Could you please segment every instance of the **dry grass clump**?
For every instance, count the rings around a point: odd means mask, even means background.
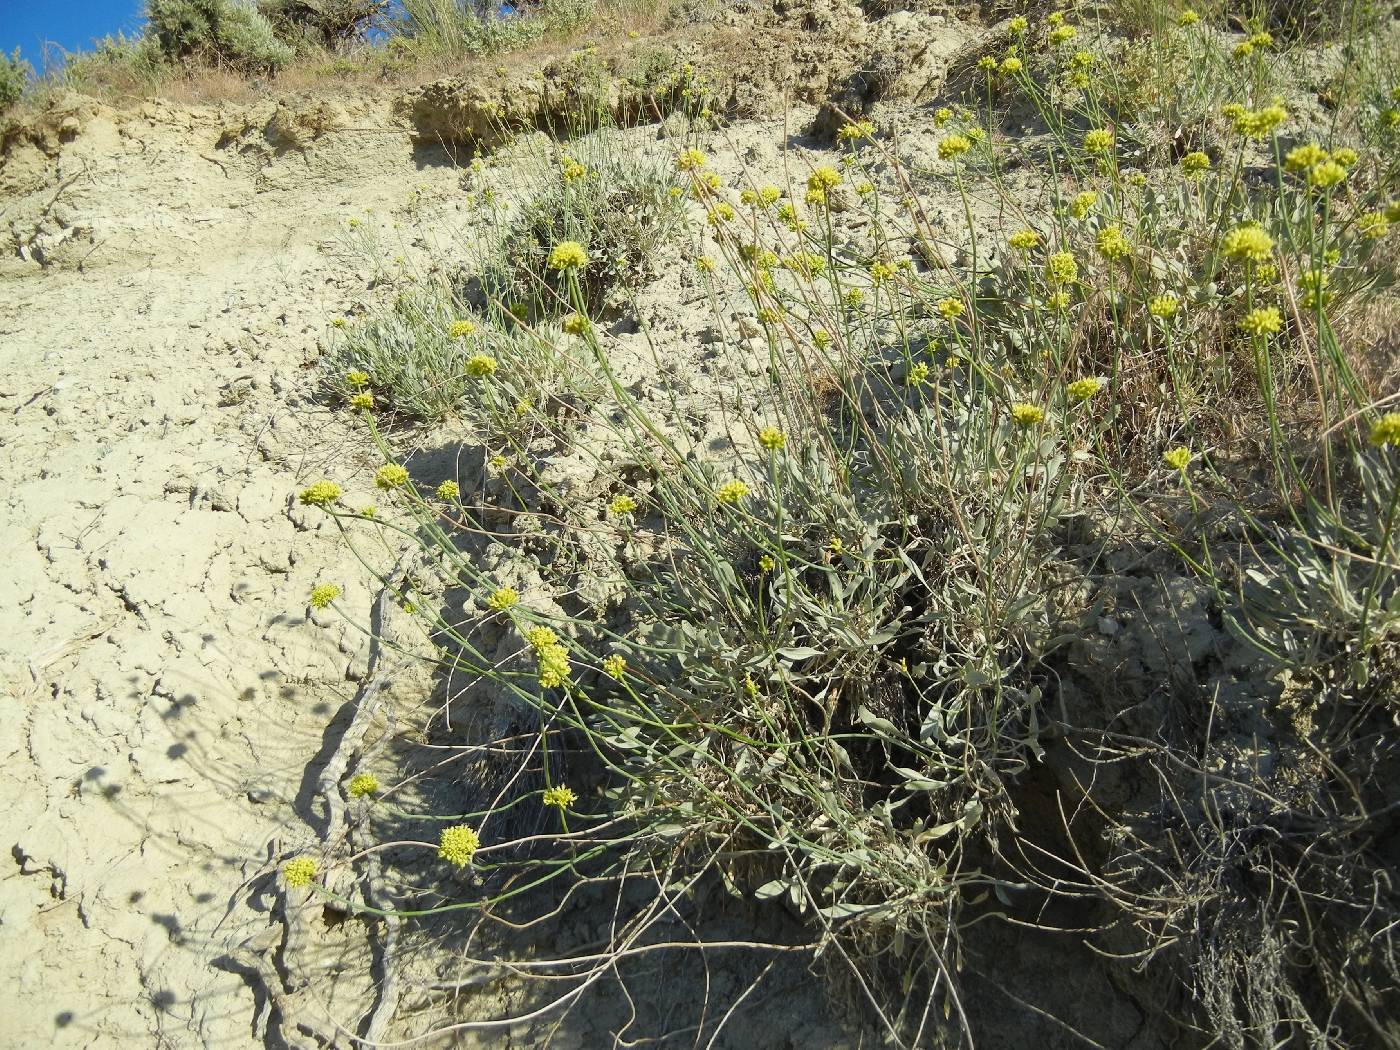
[[[445,908],[491,912],[531,885],[645,885],[614,918],[606,948],[560,959],[560,1006],[638,951],[707,884],[756,900],[783,900],[806,921],[807,949],[843,963],[896,1046],[955,1042],[965,1018],[958,971],[960,929],[1026,895],[1094,897],[1110,916],[1094,933],[1121,956],[1156,962],[1195,996],[1193,1024],[1235,1046],[1390,1037],[1400,896],[1390,880],[1400,628],[1400,406],[1373,351],[1341,338],[1346,317],[1382,317],[1393,300],[1394,130],[1378,120],[1311,128],[1254,63],[1273,44],[1175,13],[1155,19],[1166,70],[1185,53],[1202,73],[1201,109],[1143,92],[1109,28],[1019,18],[964,105],[940,107],[927,167],[911,172],[874,122],[846,125],[837,154],[781,185],[721,178],[693,130],[670,144],[671,170],[616,168],[569,153],[502,236],[509,267],[484,268],[485,300],[554,353],[555,369],[482,352],[442,371],[479,391],[470,397],[483,469],[470,477],[413,478],[374,421],[375,401],[347,392],[387,456],[375,479],[390,507],[381,528],[422,546],[452,602],[406,593],[436,643],[451,704],[496,709],[528,741],[496,806],[538,816],[527,833],[491,807],[411,845],[478,880]],[[1164,706],[1151,739],[1121,727],[1118,683],[1094,685],[1073,656],[1087,634],[1115,635],[1082,594],[1129,581],[1157,598],[1196,588],[1220,652],[1170,658],[1169,682],[1138,699]],[[674,346],[624,344],[606,331],[605,311],[647,274],[616,275],[609,222],[656,239],[640,254],[663,259],[670,228],[637,221],[616,199],[664,206],[675,187],[692,235],[681,289],[699,288],[714,308],[714,382],[688,382]],[[354,390],[402,399],[402,363],[451,336],[452,305],[402,337],[372,325],[346,338],[364,354]],[[1021,807],[1035,768],[1080,784],[1064,829],[1030,828]],[[327,489],[302,493],[356,537],[363,524]],[[1045,132],[1024,144],[1003,137],[1001,118],[1031,109]],[[927,218],[931,197],[960,209],[966,225],[951,232]],[[1113,715],[1097,723],[1067,698],[1093,688]],[[1067,739],[1078,763],[1053,767],[1044,742]],[[1265,727],[1276,748],[1263,758],[1243,747]],[[1159,134],[1175,120],[1187,150]],[[1124,766],[1127,796],[1106,791]],[[1151,623],[1139,646],[1174,626]]]

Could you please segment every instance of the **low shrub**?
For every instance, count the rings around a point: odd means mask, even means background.
[[[9,56],[0,51],[0,112],[19,101],[33,76],[32,66],[20,58],[20,52],[18,48]]]
[[[293,57],[293,49],[278,38],[272,23],[251,4],[235,0],[148,0],[146,9],[147,33],[154,37],[165,57],[177,60],[198,60],[247,72],[272,71],[284,65]]]

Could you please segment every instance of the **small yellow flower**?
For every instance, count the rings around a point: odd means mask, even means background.
[[[1178,18],[1178,25],[1185,27],[1195,26],[1199,21],[1199,15],[1193,10],[1187,9],[1182,11]]]
[[[733,220],[735,213],[733,207],[726,202],[720,201],[707,211],[707,221],[712,225],[718,225]]]
[[[1333,151],[1330,158],[1345,168],[1349,168],[1356,164],[1359,159],[1359,155],[1356,150],[1349,147],[1343,147]]]
[[[375,485],[382,489],[392,489],[404,486],[409,481],[409,473],[402,465],[394,464],[387,464],[378,469],[375,475]]]
[[[740,502],[750,491],[749,485],[740,480],[732,480],[719,486],[716,492],[716,498],[720,504],[734,505]]]
[[[558,644],[558,637],[552,629],[544,626],[536,626],[526,632],[526,639],[534,651],[538,654],[552,645]]]
[[[508,586],[502,586],[492,593],[487,600],[487,605],[490,610],[498,612],[507,610],[517,605],[520,599],[519,593],[515,588]]]
[[[465,825],[455,825],[443,829],[440,834],[438,856],[459,868],[465,867],[471,860],[480,845],[480,839],[475,830]]]
[[[1087,401],[1101,391],[1104,385],[1104,381],[1096,377],[1084,377],[1076,380],[1068,384],[1066,388],[1067,393],[1072,400],[1081,403]]]
[[[819,328],[812,331],[812,338],[813,344],[817,349],[822,350],[826,349],[831,343],[831,335],[824,329]]]
[[[1048,36],[1049,45],[1056,46],[1066,43],[1075,37],[1076,31],[1074,26],[1061,25],[1051,30]]]
[[[543,688],[559,688],[569,679],[571,671],[567,650],[563,645],[555,643],[544,647],[537,652],[538,661],[537,672],[538,681]]]
[[[561,326],[564,332],[571,335],[581,336],[587,333],[591,327],[589,320],[580,314],[575,313],[567,316],[563,321]]]
[[[448,333],[450,338],[458,339],[465,338],[475,332],[477,327],[472,321],[464,319],[459,319],[453,321],[449,327]]]
[[[608,506],[608,512],[614,516],[630,515],[637,511],[637,502],[632,496],[625,494],[619,494],[612,499]]]
[[[589,257],[584,247],[576,241],[563,241],[553,247],[548,258],[548,268],[558,271],[572,271],[588,265]]]
[[[875,132],[875,126],[871,121],[863,120],[859,121],[848,122],[839,129],[837,136],[840,141],[853,141],[872,138]]]
[[[965,305],[961,299],[956,297],[944,297],[937,302],[936,307],[940,315],[946,320],[954,320],[962,316],[965,311]]]
[[[1044,410],[1038,406],[1023,402],[1019,402],[1012,405],[1011,414],[1014,421],[1018,426],[1029,427],[1042,423],[1045,417]]]
[[[1164,463],[1171,469],[1184,472],[1192,459],[1192,453],[1186,447],[1177,447],[1164,452],[1162,458]]]
[[[1062,291],[1057,291],[1046,297],[1044,304],[1045,308],[1057,312],[1066,310],[1070,304],[1071,298],[1068,292]]]
[[[1049,256],[1046,262],[1046,280],[1053,285],[1067,284],[1075,281],[1078,275],[1077,265],[1073,255],[1068,252],[1058,252]]]
[[[626,673],[626,660],[621,654],[614,654],[607,657],[602,664],[602,672],[615,679],[621,681]]]
[[[1197,177],[1210,170],[1211,164],[1209,156],[1201,151],[1193,151],[1184,155],[1181,160],[1181,166],[1184,173],[1189,177]]]
[[[761,571],[766,573],[773,571],[777,564],[775,559],[770,555],[764,554],[758,560],[758,566]]]
[[[1249,41],[1244,41],[1236,45],[1233,51],[1233,56],[1237,59],[1241,60],[1250,56],[1254,50],[1254,45]]]
[[[554,786],[544,790],[542,794],[542,801],[545,806],[565,810],[577,802],[577,795],[568,786]]]
[[[1295,172],[1303,172],[1326,160],[1328,156],[1325,150],[1315,143],[1309,143],[1293,147],[1284,157],[1284,169]]]
[[[1379,419],[1373,426],[1369,435],[1370,443],[1378,447],[1389,446],[1400,446],[1400,412],[1388,412]]]
[[[776,427],[768,426],[760,430],[758,437],[760,445],[768,451],[777,451],[783,449],[786,443],[786,435]]]
[[[863,305],[865,297],[863,290],[859,288],[849,288],[843,295],[843,300],[846,306],[854,308]]]
[[[373,395],[367,391],[362,391],[351,396],[348,403],[352,409],[361,410],[372,410],[374,406],[374,402]]]
[[[941,159],[952,161],[971,148],[971,142],[964,135],[954,134],[943,138],[938,144],[938,152]]]
[[[331,323],[333,327],[340,329],[344,328],[347,323],[346,319],[342,317],[338,317],[333,319]]]
[[[928,380],[930,373],[930,366],[926,363],[920,362],[913,365],[909,370],[906,381],[909,386],[918,386],[924,383]]]
[[[1069,210],[1072,217],[1076,219],[1082,219],[1091,211],[1098,201],[1098,192],[1087,190],[1077,194],[1071,201]]]
[[[1279,310],[1273,307],[1262,307],[1251,310],[1240,322],[1241,329],[1253,335],[1265,337],[1276,334],[1281,330],[1282,320]]]
[[[1328,274],[1323,271],[1314,270],[1301,274],[1298,280],[1300,291],[1300,302],[1306,309],[1315,309],[1320,306],[1326,305],[1331,299],[1331,295],[1326,289],[1328,281]]]
[[[1384,237],[1389,233],[1390,223],[1384,214],[1378,211],[1373,211],[1360,216],[1357,221],[1357,229],[1362,237],[1368,239],[1378,239]]]
[[[365,372],[361,370],[352,370],[346,374],[345,380],[347,384],[353,388],[362,388],[368,385],[370,381],[370,376]]]
[[[1107,226],[1101,230],[1096,239],[1096,247],[1101,255],[1110,260],[1120,259],[1130,255],[1133,248],[1117,224]]]
[[[676,158],[676,168],[681,171],[695,171],[705,166],[708,161],[706,154],[696,148],[690,148],[681,152]]]
[[[844,177],[832,166],[820,166],[811,173],[807,181],[807,186],[809,190],[829,191],[842,183]]]
[[[325,609],[340,596],[342,592],[340,587],[333,583],[323,583],[315,586],[310,593],[309,603],[313,609]]]
[[[942,128],[953,118],[953,111],[947,107],[942,107],[934,112],[934,123],[936,127]]]
[[[474,378],[486,378],[492,376],[497,371],[497,362],[495,358],[483,353],[476,353],[471,356],[466,363],[465,369],[468,376]]]
[[[1023,68],[1023,62],[1018,56],[1007,56],[1002,60],[1000,68],[1001,73],[1005,75],[1013,75],[1020,72]]]
[[[696,259],[695,263],[698,270],[705,273],[712,273],[716,268],[716,263],[714,259],[707,255],[701,255]]]
[[[456,500],[460,494],[460,489],[457,482],[449,480],[445,480],[437,486],[435,493],[437,498],[446,501]]]
[[[378,793],[380,789],[380,783],[375,775],[367,773],[361,773],[352,778],[348,786],[348,792],[351,797],[357,798]]]
[[[1258,226],[1247,225],[1235,228],[1228,233],[1222,243],[1222,250],[1226,257],[1232,260],[1255,264],[1265,263],[1270,259],[1274,244],[1268,233]]]
[[[285,863],[282,868],[283,879],[288,888],[301,888],[310,885],[315,878],[318,870],[317,862],[311,857],[302,856],[293,859]]]
[[[1087,132],[1083,139],[1083,148],[1089,153],[1107,153],[1112,149],[1114,140],[1112,132],[1106,129],[1095,129]]]
[[[1009,21],[1007,27],[1009,32],[1014,35],[1022,35],[1028,30],[1028,20],[1023,16],[1016,16]]]
[[[342,493],[341,487],[337,484],[328,480],[320,480],[302,490],[298,497],[302,505],[328,507],[340,500]]]
[[[984,56],[979,59],[977,64],[978,68],[988,72],[994,71],[997,67],[997,63],[996,59],[990,56]]]
[[[1023,229],[1010,235],[1007,243],[1011,248],[1022,251],[1027,251],[1034,248],[1040,243],[1041,237],[1037,232],[1031,229]]]
[[[1175,294],[1165,293],[1151,299],[1148,304],[1148,310],[1151,315],[1160,319],[1169,319],[1175,315],[1179,308],[1179,299]]]
[[[1267,48],[1273,45],[1273,37],[1267,32],[1260,31],[1254,34],[1250,37],[1248,42],[1257,48]]]

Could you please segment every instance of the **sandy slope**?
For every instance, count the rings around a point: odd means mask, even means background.
[[[254,999],[243,979],[218,961],[266,921],[227,905],[239,886],[309,834],[304,822],[318,758],[353,687],[362,642],[327,617],[324,627],[308,622],[305,595],[320,578],[356,581],[333,534],[293,506],[297,483],[325,474],[346,482],[356,465],[351,433],[317,406],[289,407],[311,387],[302,371],[313,358],[322,326],[365,282],[336,250],[351,198],[361,213],[403,203],[408,179],[442,192],[457,184],[451,169],[416,169],[406,135],[362,135],[319,156],[229,144],[221,114],[153,108],[123,116],[75,99],[46,141],[13,148],[0,175],[0,214],[12,239],[0,276],[0,547],[0,687],[9,698],[0,728],[0,833],[13,858],[0,884],[0,940],[10,992],[24,1008],[0,1010],[0,1045],[251,1046]],[[267,120],[270,106],[241,120]]]

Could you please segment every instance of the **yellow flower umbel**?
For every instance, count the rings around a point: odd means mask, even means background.
[[[537,676],[542,688],[556,688],[562,686],[569,678],[571,671],[567,648],[557,642],[537,648]]]
[[[456,339],[460,339],[465,338],[476,331],[476,325],[469,320],[460,319],[452,322],[448,331],[449,337]]]
[[[341,595],[342,591],[340,587],[333,583],[324,583],[314,586],[310,594],[309,601],[310,606],[315,609],[325,609]]]
[[[1190,8],[1182,11],[1178,18],[1178,25],[1184,27],[1190,27],[1196,25],[1199,21],[1199,14]]]
[[[1278,333],[1282,326],[1282,319],[1279,310],[1273,307],[1261,307],[1249,311],[1240,322],[1240,328],[1246,332],[1256,336],[1267,337]]]
[[[1070,215],[1075,219],[1082,219],[1086,217],[1098,201],[1098,192],[1090,190],[1079,192],[1072,200],[1069,207]]]
[[[676,158],[676,168],[680,171],[694,171],[704,167],[708,161],[706,154],[696,148],[690,148],[681,152]]]
[[[1078,273],[1077,265],[1072,254],[1065,252],[1058,252],[1049,256],[1046,262],[1046,281],[1053,285],[1067,284],[1076,280]]]
[[[346,383],[353,388],[361,388],[368,385],[370,381],[370,376],[365,372],[361,370],[352,370],[346,374],[345,379]]]
[[[349,400],[349,404],[351,408],[358,410],[371,411],[374,406],[373,395],[367,391],[361,391],[351,396]]]
[[[457,482],[449,480],[445,480],[438,485],[435,491],[436,498],[446,501],[456,500],[460,494],[460,488]]]
[[[1058,46],[1068,42],[1075,37],[1076,33],[1075,27],[1066,25],[1059,25],[1050,31],[1047,38],[1050,46]]]
[[[299,501],[302,505],[325,507],[329,507],[340,500],[342,493],[341,486],[329,480],[320,480],[302,490],[299,495]]]
[[[940,316],[947,320],[954,320],[962,316],[965,311],[965,306],[961,298],[951,297],[944,297],[937,302],[936,307]]]
[[[550,269],[563,272],[576,270],[587,266],[589,262],[589,257],[583,245],[575,241],[563,241],[553,247],[548,258],[548,265]]]
[[[1273,243],[1268,233],[1258,226],[1249,225],[1238,227],[1228,233],[1222,243],[1222,250],[1226,257],[1234,261],[1257,265],[1268,261],[1272,255]]]
[[[1040,424],[1045,418],[1044,410],[1038,406],[1029,403],[1019,402],[1012,405],[1011,414],[1014,421],[1019,427],[1030,427]]]
[[[318,870],[317,862],[311,857],[302,856],[293,859],[285,863],[282,868],[283,880],[288,888],[302,888],[310,885],[315,878]]]
[[[1008,244],[1011,248],[1021,251],[1028,251],[1036,247],[1040,243],[1041,237],[1036,231],[1029,229],[1023,229],[1012,234],[1008,239]]]
[[[572,806],[577,800],[577,796],[568,786],[554,786],[544,790],[542,794],[542,801],[545,806],[565,810]]]
[[[480,844],[480,839],[475,830],[465,825],[455,825],[443,829],[440,834],[438,856],[459,868],[465,867],[472,859]]]
[[[1114,224],[1108,226],[1101,230],[1096,239],[1096,248],[1105,259],[1112,260],[1124,258],[1131,254],[1132,248],[1129,242],[1118,225]]]
[[[1083,137],[1083,147],[1086,152],[1097,154],[1107,153],[1112,149],[1114,140],[1112,132],[1106,129],[1095,129],[1088,131]]]
[[[605,674],[614,679],[621,681],[626,673],[626,660],[621,654],[614,654],[607,657],[602,664],[602,669]]]
[[[614,516],[632,515],[637,509],[637,502],[632,496],[625,494],[619,494],[612,499],[608,506],[608,513]]]
[[[1154,317],[1165,320],[1174,316],[1179,308],[1179,300],[1176,295],[1168,293],[1157,296],[1150,300],[1148,306],[1149,313]]]
[[[1004,75],[1013,75],[1022,71],[1023,67],[1023,62],[1018,56],[1010,55],[1003,59],[1000,66],[1000,72]]]
[[[750,489],[746,483],[740,480],[732,480],[719,486],[715,494],[719,503],[726,505],[736,505],[749,493]]]
[[[807,181],[807,187],[809,191],[818,191],[824,194],[842,183],[844,177],[832,166],[820,166],[811,173]]]
[[[515,606],[519,603],[520,597],[518,592],[515,588],[504,585],[491,594],[487,601],[488,608],[497,612],[506,610]]]
[[[488,378],[496,372],[498,366],[494,357],[483,353],[476,353],[471,356],[466,363],[465,370],[468,376],[472,378]]]
[[[1096,377],[1084,377],[1067,384],[1066,391],[1070,399],[1075,402],[1080,403],[1087,401],[1099,393],[1104,388],[1104,381]]]
[[[378,793],[380,789],[380,783],[375,775],[367,773],[361,773],[352,778],[348,786],[348,794],[353,798],[360,798]]]
[[[1192,460],[1192,453],[1186,447],[1176,447],[1163,453],[1163,462],[1172,470],[1184,472]]]
[[[954,134],[946,137],[938,143],[938,154],[944,160],[953,161],[971,148],[971,142],[964,135]]]
[[[1388,412],[1379,419],[1373,426],[1369,435],[1370,443],[1376,447],[1393,446],[1400,446],[1400,412]]]
[[[396,464],[387,464],[377,470],[375,477],[375,483],[377,487],[388,490],[402,487],[409,481],[408,471],[403,466]]]
[[[1390,223],[1384,214],[1378,211],[1373,211],[1360,216],[1357,221],[1357,231],[1364,239],[1377,239],[1385,237],[1390,231]]]
[[[1286,170],[1297,173],[1304,172],[1328,159],[1327,152],[1315,143],[1306,143],[1289,150],[1284,159],[1284,166]]]
[[[786,435],[776,427],[768,426],[760,430],[758,437],[760,445],[768,451],[778,451],[784,448],[786,443]]]
[[[1211,164],[1209,156],[1203,151],[1193,151],[1184,155],[1181,159],[1181,167],[1184,174],[1193,178],[1198,177],[1210,170]]]

